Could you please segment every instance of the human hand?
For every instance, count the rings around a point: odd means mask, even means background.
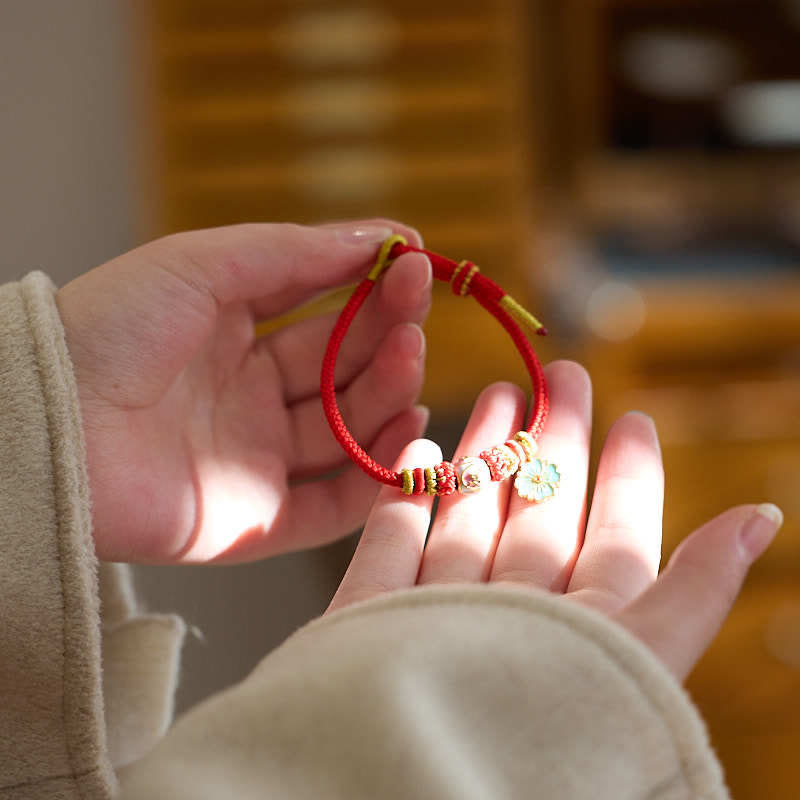
[[[475,582],[507,582],[544,589],[602,611],[648,645],[680,681],[684,679],[709,644],[729,612],[752,562],[766,549],[780,525],[780,512],[773,506],[744,505],[730,509],[697,530],[680,545],[659,577],[664,474],[655,426],[649,417],[635,412],[624,415],[610,429],[601,454],[590,514],[586,522],[587,483],[591,424],[591,383],[584,369],[571,362],[556,362],[546,369],[552,409],[539,443],[539,454],[559,467],[561,479],[558,496],[538,506],[518,497],[511,479],[495,483],[475,494],[443,497],[426,543],[432,499],[424,495],[406,497],[393,487],[383,487],[374,505],[355,554],[328,611],[390,591],[434,583]],[[509,384],[496,384],[486,389],[477,401],[454,457],[477,453],[522,428],[525,408],[521,390]],[[442,454],[434,443],[420,439],[403,450],[396,467],[435,464]]]
[[[328,428],[319,397],[320,367],[335,315],[314,317],[257,339],[254,323],[280,314],[322,292],[361,279],[375,259],[380,243],[392,233],[402,233],[412,244],[422,245],[416,231],[384,219],[314,227],[250,224],[171,235],[145,245],[84,274],[58,291],[56,297],[76,375],[86,442],[95,545],[99,558],[112,561],[171,562],[243,561],[320,544],[344,535],[362,524],[379,487],[353,465],[329,480],[324,475],[348,463]],[[428,412],[414,405],[424,377],[424,336],[419,326],[430,308],[431,265],[422,253],[399,257],[371,296],[346,339],[336,372],[343,412],[378,458],[391,461],[405,443],[423,433]]]

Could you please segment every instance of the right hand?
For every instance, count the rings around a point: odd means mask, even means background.
[[[280,314],[326,290],[361,280],[373,264],[382,240],[397,231],[419,246],[419,235],[411,229],[383,219],[313,227],[284,224],[249,224],[176,234],[151,242],[88,272],[64,286],[56,296],[77,380],[86,443],[96,552],[100,559],[113,561],[176,562],[245,561],[328,542],[361,526],[379,486],[348,461],[324,418],[320,396],[320,368],[335,316],[330,314],[301,321],[257,338],[255,323]],[[342,407],[356,434],[382,460],[393,460],[403,445],[423,432],[427,413],[415,405],[424,375],[424,336],[419,326],[428,312],[431,296],[431,265],[425,254],[409,253],[398,258],[369,298],[344,343],[336,374]]]

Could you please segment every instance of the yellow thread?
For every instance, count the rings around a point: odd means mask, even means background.
[[[464,297],[468,293],[470,284],[476,274],[480,271],[478,266],[473,264],[463,282],[460,288],[460,296]]]
[[[450,282],[454,286],[458,275],[463,268],[468,262],[465,260],[460,262],[458,266],[454,271],[451,277]]]
[[[536,318],[509,295],[507,293],[500,301],[500,305],[504,307],[509,313],[521,322],[527,325],[535,331],[537,331],[544,327]]]
[[[529,432],[525,431],[518,431],[514,436],[514,440],[520,443],[529,461],[533,459],[538,450],[538,446]]]
[[[371,280],[376,281],[387,267],[394,261],[389,259],[389,255],[395,244],[400,243],[406,246],[407,240],[402,235],[396,234],[387,238],[382,244],[375,264],[369,272],[367,277]]]
[[[428,467],[424,470],[426,490],[425,490],[427,495],[436,495],[437,484],[434,467]]]
[[[408,469],[402,469],[401,473],[403,481],[402,492],[407,495],[411,495],[413,492],[413,486],[414,484],[412,471]]]
[[[256,323],[255,328],[255,334],[256,338],[260,338],[266,336],[274,330],[274,326],[270,324],[273,321],[269,320],[268,321]]]

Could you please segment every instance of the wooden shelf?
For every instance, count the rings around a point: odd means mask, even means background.
[[[658,230],[674,221],[690,226],[698,221],[736,219],[751,221],[762,211],[769,211],[770,199],[779,191],[780,198],[794,197],[800,204],[800,154],[736,154],[710,157],[697,154],[653,155],[622,155],[600,150],[583,158],[577,165],[575,189],[576,211],[584,224],[600,226],[624,223],[627,228],[641,226],[646,230]]]
[[[156,178],[157,233],[260,219],[306,222],[387,215],[418,227],[431,248],[475,261],[523,299],[526,288],[531,143],[525,130],[527,87],[522,65],[530,46],[526,4],[516,0],[385,0],[376,4],[235,0],[223,6],[209,0],[161,0],[151,5],[150,66],[156,146],[161,166]],[[511,375],[518,374],[514,350],[491,319],[487,319],[484,348],[466,366],[434,353],[425,398],[441,408],[469,406],[496,360],[490,341],[509,354]],[[443,298],[432,323],[433,338],[447,343],[448,332],[475,321],[475,308]]]

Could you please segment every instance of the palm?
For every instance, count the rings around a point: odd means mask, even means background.
[[[610,616],[647,643],[680,678],[684,677],[705,648],[726,615],[752,560],[765,548],[776,528],[769,509],[741,506],[727,511],[689,537],[659,579],[663,477],[658,441],[652,421],[640,413],[626,414],[612,426],[600,455],[590,514],[586,515],[591,417],[591,386],[586,372],[571,362],[556,362],[546,369],[552,409],[540,441],[542,457],[557,461],[562,476],[558,496],[541,505],[531,504],[511,490],[512,480],[494,483],[475,494],[443,496],[429,531],[431,499],[425,496],[405,498],[392,488],[384,489],[374,506],[355,556],[331,605],[333,610],[393,589],[444,583],[500,583],[534,587],[561,595]],[[522,428],[524,412],[522,392],[509,384],[498,384],[480,395],[455,455],[475,454]],[[442,458],[434,443],[421,440],[407,448],[398,467],[434,464]]]
[[[255,321],[273,311],[269,299],[225,301],[194,290],[195,274],[176,283],[173,270],[157,269],[136,297],[106,313],[86,303],[86,296],[102,296],[124,278],[125,262],[96,269],[61,290],[58,300],[76,373],[83,414],[97,550],[103,559],[144,561],[179,561],[246,560],[293,548],[308,547],[345,534],[362,522],[378,487],[353,467],[329,480],[322,479],[333,469],[345,466],[345,457],[327,428],[319,396],[319,368],[333,318],[319,317],[302,321],[262,339],[255,338]],[[429,291],[420,285],[420,273],[431,270],[427,260],[416,255],[396,265],[370,301],[345,345],[336,379],[345,385],[339,396],[343,408],[354,420],[354,432],[383,459],[392,459],[404,442],[419,434],[423,414],[411,408],[421,386],[420,333],[416,325],[427,312]]]
[[[161,398],[152,405],[113,405],[106,408],[103,428],[111,433],[100,438],[91,431],[88,436],[93,460],[103,459],[102,472],[120,470],[115,483],[139,488],[136,493],[123,493],[115,504],[112,524],[118,534],[142,549],[130,555],[146,558],[150,542],[169,558],[203,560],[223,556],[232,545],[242,549],[246,537],[278,537],[288,521],[281,513],[289,497],[289,478],[299,466],[290,439],[292,414],[285,402],[280,370],[268,349],[256,347],[251,318],[245,308],[226,310],[219,331],[165,390]]]

